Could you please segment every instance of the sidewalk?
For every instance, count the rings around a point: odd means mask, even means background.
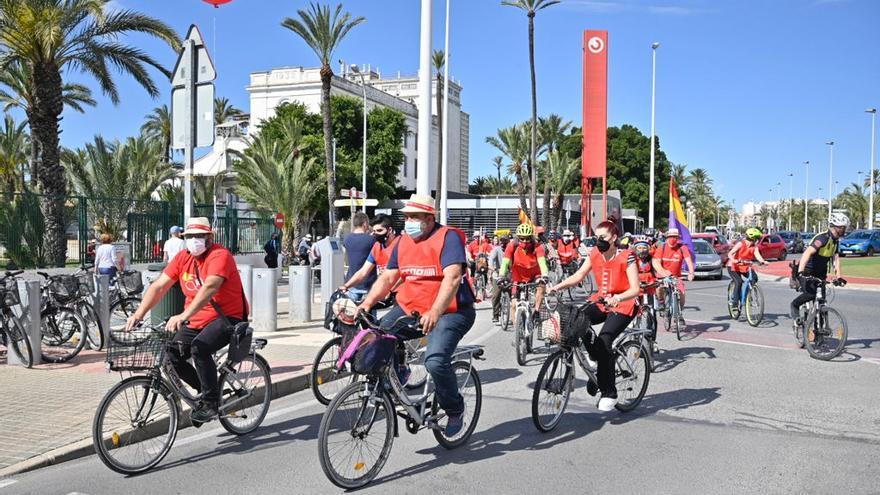
[[[107,373],[104,364],[104,353],[84,350],[70,363],[41,365],[28,369],[6,365],[5,353],[0,359],[0,388],[4,392],[0,406],[0,477],[60,462],[92,453],[91,430],[95,411],[106,392],[121,379],[118,373]],[[260,353],[270,364],[275,396],[287,395],[309,387],[308,377],[316,352],[332,335],[322,325],[322,321],[315,320],[307,324],[289,325],[287,318],[287,297],[279,297],[278,332],[256,333],[256,337],[268,339],[268,345]],[[319,305],[314,304],[312,316],[317,317],[323,315]]]
[[[790,261],[774,261],[765,266],[756,266],[755,269],[759,274],[777,277],[775,281],[787,281],[790,276],[790,270],[789,265]],[[880,278],[854,277],[849,277],[844,274],[848,287],[865,289],[880,290]]]

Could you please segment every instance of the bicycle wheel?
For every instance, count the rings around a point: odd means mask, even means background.
[[[8,348],[15,354],[21,364],[27,368],[31,368],[33,364],[33,352],[31,344],[21,323],[13,314],[3,318],[3,323],[6,333],[7,339],[6,343]]]
[[[501,296],[500,305],[500,323],[503,331],[509,331],[510,325],[510,320],[511,298],[510,293],[504,291]]]
[[[737,320],[739,319],[741,313],[740,309],[739,300],[734,297],[735,284],[732,280],[728,285],[727,294],[727,306],[729,315],[732,319]]]
[[[316,355],[310,375],[311,388],[316,399],[323,405],[328,405],[336,394],[357,378],[347,369],[337,372],[336,365],[341,353],[342,337],[335,337],[324,344]]]
[[[478,422],[481,410],[482,396],[481,382],[477,371],[468,362],[461,361],[451,364],[456,376],[459,392],[464,400],[465,405],[463,414],[464,424],[462,428],[455,436],[449,437],[445,436],[446,417],[437,422],[439,429],[434,429],[433,433],[438,443],[446,449],[453,449],[465,444],[472,434]],[[438,400],[432,400],[432,414],[437,417],[439,410]]]
[[[807,333],[805,340],[805,345],[811,357],[821,360],[830,360],[842,353],[845,347],[848,333],[848,327],[845,319],[836,309],[828,307],[821,307],[812,320],[808,322]]]
[[[48,363],[63,363],[75,357],[84,347],[86,340],[86,323],[78,313],[70,309],[62,307],[50,307],[42,311],[40,323],[42,340],[41,351],[42,361]]]
[[[806,305],[802,305],[799,309],[799,318],[801,322],[801,325],[797,325],[797,322],[793,322],[793,331],[794,337],[799,348],[803,349],[806,344],[804,331],[809,311],[807,310]]]
[[[674,326],[677,340],[681,341],[681,333],[684,329],[682,313],[681,301],[679,293],[675,292],[671,298],[672,302],[672,306],[671,311],[674,314],[672,319]]]
[[[126,325],[128,318],[133,315],[139,306],[141,301],[139,298],[127,298],[118,300],[110,306],[109,331],[110,339],[119,344],[132,345],[143,342],[143,340],[130,340],[130,334],[125,334],[127,340],[123,342],[116,339],[117,333],[123,331]]]
[[[515,333],[515,341],[516,357],[518,365],[522,366],[526,364],[527,351],[526,336],[527,315],[525,311],[519,310],[516,312]]]
[[[234,366],[234,373],[222,372],[220,376],[221,392],[221,412],[219,419],[222,426],[231,433],[238,435],[243,435],[251,432],[258,428],[268,412],[272,396],[272,384],[268,365],[260,355],[250,354]]]
[[[764,299],[762,291],[756,284],[752,284],[746,298],[746,316],[749,324],[754,327],[760,324],[763,319],[764,313]]]
[[[638,341],[629,340],[622,343],[616,348],[615,383],[618,394],[618,403],[615,407],[622,412],[627,412],[637,407],[645,395],[649,382],[651,367],[647,351]]]
[[[485,283],[483,275],[478,273],[475,281],[475,286],[476,298],[481,301],[485,299]]]
[[[77,305],[77,309],[87,326],[87,342],[91,350],[101,350],[104,345],[104,332],[103,327],[93,305],[85,301],[80,301]]]
[[[323,415],[319,430],[319,459],[323,472],[332,483],[344,489],[352,489],[362,487],[374,479],[387,461],[393,442],[395,430],[395,410],[387,394],[383,392],[374,400],[366,392],[367,382],[357,382],[349,385],[334,398]]]
[[[565,350],[558,350],[547,358],[540,370],[533,390],[532,405],[532,419],[535,426],[540,432],[549,432],[558,426],[569,401],[572,390],[572,382],[574,374],[571,351]]]
[[[156,383],[150,376],[134,376],[122,381],[111,389],[102,400],[96,412],[92,431],[94,444],[97,455],[108,468],[120,473],[130,475],[144,472],[157,465],[168,453],[176,437],[179,415],[176,399],[163,382]]]

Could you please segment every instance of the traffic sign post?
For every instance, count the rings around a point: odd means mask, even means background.
[[[279,212],[275,215],[274,220],[274,226],[280,230],[283,229],[285,222],[285,218],[284,214]]]
[[[189,29],[172,76],[172,148],[184,150],[184,217],[187,221],[192,215],[192,181],[195,147],[213,146],[214,138],[213,105],[214,89],[212,82],[216,77],[216,70],[211,60],[199,29],[192,24]]]

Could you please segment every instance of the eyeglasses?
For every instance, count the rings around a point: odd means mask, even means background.
[[[185,234],[184,237],[186,239],[205,239],[210,234]]]
[[[518,237],[518,240],[521,242],[530,242],[534,239],[530,237]]]

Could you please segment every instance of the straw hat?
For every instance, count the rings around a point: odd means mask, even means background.
[[[403,213],[419,213],[436,214],[436,211],[434,207],[434,200],[431,196],[425,195],[413,194],[408,201],[405,202],[405,206],[399,210]]]
[[[666,232],[666,236],[668,237],[673,236],[677,237],[680,236],[679,230],[676,228],[671,228]]]
[[[184,231],[184,235],[197,234],[212,234],[213,232],[211,225],[207,217],[193,217],[188,220]]]

